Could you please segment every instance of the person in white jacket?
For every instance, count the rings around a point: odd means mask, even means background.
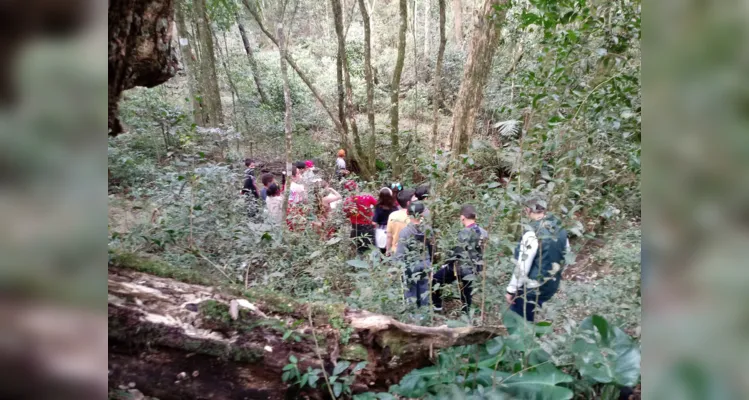
[[[562,278],[562,271],[565,260],[565,256],[569,251],[569,243],[566,230],[562,227],[560,219],[546,212],[546,203],[538,197],[533,197],[525,203],[525,214],[531,221],[523,235],[515,251],[515,260],[516,266],[510,282],[507,287],[506,300],[510,305],[510,309],[523,317],[530,322],[534,321],[536,307],[541,307],[546,301],[550,300],[557,291]]]

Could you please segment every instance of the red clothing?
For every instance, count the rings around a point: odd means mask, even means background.
[[[358,224],[369,225],[372,223],[373,211],[374,207],[377,203],[377,199],[370,195],[366,194],[362,195],[359,195],[347,198],[344,202],[343,209],[352,224]]]

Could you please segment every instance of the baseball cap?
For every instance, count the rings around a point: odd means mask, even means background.
[[[425,208],[422,202],[413,202],[408,206],[407,210],[407,214],[410,216],[416,217],[421,216],[424,212]]]
[[[548,206],[546,196],[540,193],[533,193],[523,198],[523,206],[527,207],[534,211],[545,211]]]

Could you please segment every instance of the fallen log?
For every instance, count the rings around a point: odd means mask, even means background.
[[[471,327],[458,328],[418,326],[402,323],[390,317],[347,308],[340,304],[303,304],[271,292],[222,290],[213,287],[187,283],[126,269],[110,267],[108,282],[108,305],[110,349],[110,390],[124,389],[129,383],[145,395],[164,399],[226,399],[245,398],[272,399],[309,397],[325,398],[327,391],[324,385],[317,390],[300,393],[280,379],[291,355],[298,359],[298,369],[304,373],[308,368],[323,368],[330,373],[339,360],[350,360],[352,365],[366,360],[367,366],[357,373],[352,389],[355,393],[370,390],[385,390],[412,369],[428,365],[436,350],[452,346],[479,343],[505,332],[503,328]]]

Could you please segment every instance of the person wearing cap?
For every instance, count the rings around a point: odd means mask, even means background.
[[[335,172],[336,178],[340,179],[350,174],[346,167],[345,154],[345,150],[341,149],[337,153],[336,165]]]
[[[314,172],[315,168],[313,160],[307,160],[304,162],[305,166],[305,170],[303,174],[303,178],[307,184],[313,184],[321,181],[322,179],[316,176]]]
[[[407,213],[407,208],[411,201],[414,191],[411,189],[406,189],[399,192],[396,199],[401,208],[393,212],[389,215],[386,230],[386,255],[391,255],[396,251],[400,233],[403,228],[408,224],[409,220]]]
[[[442,295],[441,290],[444,285],[459,281],[459,288],[463,311],[468,314],[472,301],[472,283],[483,269],[483,248],[489,234],[476,223],[476,211],[474,206],[467,204],[462,206],[459,217],[463,228],[458,234],[458,245],[454,247],[450,253],[447,264],[443,265],[433,276],[433,286],[438,288],[432,292],[432,303],[436,311],[442,311]]]
[[[358,255],[362,255],[374,243],[374,228],[372,224],[373,211],[377,201],[372,195],[365,193],[357,195],[355,194],[344,201],[343,209],[351,224],[351,232],[350,237],[353,241],[356,247]],[[356,182],[350,180],[344,184],[344,188],[351,193],[355,193],[358,188]]]
[[[427,272],[431,269],[432,251],[432,233],[430,228],[422,223],[425,206],[418,201],[407,205],[408,224],[401,230],[394,258],[397,263],[402,266],[404,272],[403,276],[406,288],[404,295],[408,302],[415,302],[417,307],[428,304],[428,281]]]
[[[418,201],[423,203],[425,208],[423,215],[423,218],[428,221],[430,221],[430,211],[426,201],[429,196],[429,186],[425,184],[417,187],[414,191],[414,196],[411,201]]]
[[[562,226],[561,221],[556,217],[547,213],[545,200],[540,196],[532,196],[524,202],[524,212],[530,223],[525,225],[526,229],[515,251],[515,261],[516,265],[510,282],[507,288],[506,299],[512,311],[522,316],[529,322],[534,322],[535,309],[551,299],[558,289],[562,278],[562,273],[565,257],[570,248],[566,230]]]

